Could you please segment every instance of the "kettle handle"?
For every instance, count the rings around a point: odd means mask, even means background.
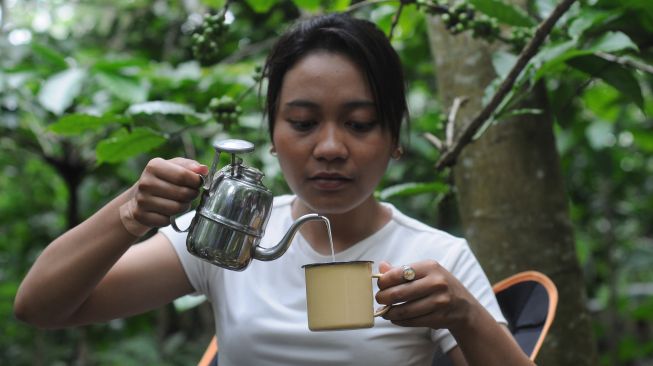
[[[186,229],[182,230],[180,229],[176,223],[176,218],[173,216],[171,216],[170,219],[170,224],[175,231],[181,233],[190,231],[189,230],[191,225],[189,225]],[[190,212],[188,211],[183,214]]]
[[[185,214],[193,210],[192,208],[187,211],[181,214],[176,217],[174,216],[170,216],[170,224],[175,231],[180,233],[187,232],[188,232],[192,224],[188,226],[185,230],[181,230],[178,226],[176,222],[176,218]],[[201,183],[200,188],[202,188],[207,191],[208,187],[205,187],[206,177],[200,174],[197,175],[201,178]]]

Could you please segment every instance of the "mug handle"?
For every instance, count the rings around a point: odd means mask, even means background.
[[[375,311],[373,315],[375,317],[381,316],[388,312],[393,306],[394,305],[384,305],[383,307]],[[372,274],[372,278],[376,278],[378,279],[383,275],[380,273],[376,273],[378,274]]]
[[[190,228],[190,224],[186,229],[182,230],[178,227],[178,226],[176,222],[176,218],[175,216],[171,216],[169,220],[172,227],[175,231],[180,233],[187,232],[188,232]],[[200,188],[207,190],[206,189],[205,185],[206,181],[206,177],[200,174],[198,174],[199,178],[201,179],[201,183]],[[181,216],[186,213],[191,211],[192,209],[192,208],[187,211],[177,216]]]

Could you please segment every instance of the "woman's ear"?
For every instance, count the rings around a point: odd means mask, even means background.
[[[404,152],[403,147],[399,145],[398,144],[396,148],[393,152],[391,156],[394,160],[399,160],[402,156]]]
[[[272,156],[276,156],[277,155],[275,146],[273,145],[272,144],[269,151]]]

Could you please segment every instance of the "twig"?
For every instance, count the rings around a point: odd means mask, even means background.
[[[444,142],[434,135],[428,132],[424,133],[423,137],[438,149],[441,153],[446,151],[452,146],[453,142],[454,129],[456,117],[458,112],[460,108],[468,99],[467,97],[456,97],[454,100],[450,111],[445,122],[445,140]]]
[[[236,105],[239,105],[244,99],[258,84],[258,82],[254,82],[254,83],[248,86],[247,89],[240,94],[235,101]]]
[[[623,57],[619,57],[608,53],[602,52],[596,52],[595,54],[599,57],[607,61],[614,62],[623,66],[632,67],[641,71],[653,74],[653,66],[646,64],[627,58]]]
[[[0,0],[0,33],[4,32],[5,25],[7,21],[6,20],[8,17],[7,9],[8,9],[4,0]]]
[[[221,63],[228,64],[235,63],[245,58],[258,53],[271,47],[277,39],[276,36],[264,40],[259,42],[250,44],[238,50],[222,60]]]
[[[404,3],[405,2],[401,1],[398,9],[393,18],[393,21],[389,32],[388,39],[392,40],[394,32],[395,29],[399,21],[402,12],[404,7]]]
[[[519,56],[515,64],[501,84],[497,91],[489,102],[481,111],[465,128],[458,139],[448,151],[447,150],[436,164],[436,169],[440,170],[445,167],[453,165],[462,150],[467,144],[471,142],[473,137],[501,103],[513,86],[519,75],[528,63],[535,55],[547,36],[551,31],[554,25],[576,0],[562,0],[549,16],[538,26],[533,37],[526,46]]]
[[[352,5],[347,8],[344,12],[346,13],[350,13],[355,11],[366,6],[370,6],[376,4],[387,2],[395,2],[400,0],[367,0]]]
[[[445,147],[442,141],[434,135],[429,132],[424,132],[423,137],[437,148],[438,150],[442,151],[446,148]]]
[[[468,99],[467,97],[456,97],[453,102],[452,107],[449,114],[447,118],[447,123],[445,132],[446,142],[446,148],[449,149],[453,144],[454,130],[456,117],[458,112],[460,108]]]

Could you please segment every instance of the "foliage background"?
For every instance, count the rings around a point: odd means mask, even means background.
[[[257,143],[257,151],[245,160],[266,171],[266,183],[276,195],[288,191],[270,154],[256,81],[256,69],[274,38],[297,17],[324,11],[342,11],[362,3],[343,0],[249,0],[230,4],[228,20],[230,24],[219,45],[219,63],[205,67],[197,63],[191,51],[191,36],[205,13],[224,5],[222,0],[188,1],[21,1],[2,1],[0,48],[0,304],[0,364],[25,365],[94,364],[140,365],[145,364],[175,365],[196,363],[212,334],[212,318],[206,305],[193,306],[183,301],[138,317],[75,329],[50,331],[37,330],[13,320],[12,302],[20,281],[44,246],[63,231],[79,222],[135,181],[148,158],[184,155],[209,164],[212,159],[211,139],[234,135]],[[546,83],[556,125],[556,137],[566,179],[579,259],[582,263],[602,364],[644,365],[653,362],[653,271],[653,156],[651,51],[653,27],[653,4],[637,1],[579,1],[552,34],[553,43],[537,56],[550,61],[541,73]],[[412,127],[406,141],[409,147],[403,160],[392,164],[377,194],[417,218],[454,233],[461,233],[457,216],[455,189],[450,189],[448,172],[433,169],[440,153],[421,136],[425,131],[443,137],[442,113],[449,107],[437,104],[437,91],[422,10],[406,5],[396,26],[392,26],[399,2],[387,1],[361,7],[356,13],[374,21],[389,33],[393,28],[393,43],[403,59],[408,80]],[[216,121],[208,109],[210,99],[226,95],[238,100],[243,111],[236,124],[228,127]],[[583,53],[575,51],[591,49],[583,42],[618,32],[607,47]],[[529,1],[532,18],[556,5],[554,1]],[[621,62],[601,63],[596,54],[609,49]],[[577,40],[566,50],[560,44],[574,33]],[[497,57],[495,66],[500,75],[507,57]]]

